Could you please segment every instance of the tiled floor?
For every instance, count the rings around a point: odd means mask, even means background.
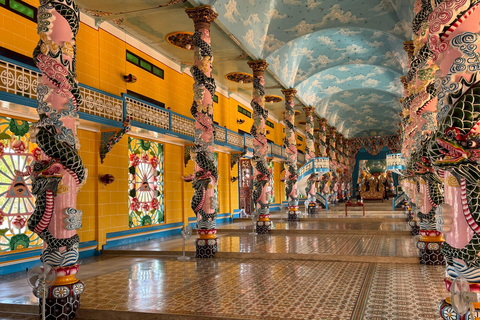
[[[278,220],[272,220],[273,226],[273,230],[313,230],[317,231],[324,230],[347,231],[358,230],[367,231],[365,230],[380,231],[410,231],[410,227],[406,224],[404,219],[400,223],[399,219],[390,219],[396,221],[370,221],[365,219],[360,222],[348,221],[354,219],[342,219],[342,222],[333,222],[323,221],[327,219],[322,219],[322,221],[279,222]],[[248,221],[243,222],[240,222],[226,225],[222,225],[217,228],[220,230],[245,230],[252,231],[252,222]],[[348,220],[344,222],[343,220]]]
[[[218,236],[218,252],[225,252],[256,253],[277,253],[317,255],[327,254],[332,255],[377,256],[418,257],[418,252],[412,243],[412,237],[408,235],[360,235],[338,234],[316,235],[259,235],[255,236],[242,233],[231,233]],[[151,241],[144,245],[129,245],[116,247],[109,250],[161,251],[182,251],[181,240],[168,242],[160,242]],[[195,251],[194,239],[187,241],[186,251],[191,252]]]
[[[106,255],[82,261],[79,276],[88,286],[81,298],[80,319],[273,319],[283,320],[296,319],[346,319],[391,320],[436,319],[436,304],[447,295],[443,285],[444,266],[426,266],[409,263],[378,263],[379,257],[418,257],[412,238],[405,234],[406,224],[386,218],[383,222],[358,219],[346,222],[333,219],[329,222],[321,221],[304,221],[294,226],[287,223],[276,223],[276,230],[290,230],[291,234],[273,234],[269,236],[250,236],[245,230],[249,222],[241,222],[227,227],[225,233],[219,233],[219,251],[241,253],[237,259],[219,258],[208,260],[191,259],[185,262],[178,261],[175,257],[133,257]],[[23,275],[0,276],[0,312],[3,304],[36,305],[37,301],[33,297]],[[116,248],[120,250],[133,250],[141,255],[142,251],[181,251],[181,240],[177,238],[162,242],[158,241]],[[371,257],[363,262],[325,261],[313,259],[324,255],[343,257]],[[339,230],[338,234],[300,234],[300,230]],[[348,230],[380,231],[385,230],[392,232],[380,234],[348,234]],[[275,254],[290,254],[288,259],[266,259],[260,257]],[[259,258],[249,258],[248,253],[261,253]],[[7,319],[23,319],[14,316],[0,313]],[[190,252],[194,249],[191,238],[187,247]]]

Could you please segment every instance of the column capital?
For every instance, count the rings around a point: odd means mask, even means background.
[[[264,72],[268,67],[270,65],[265,61],[267,60],[256,60],[254,61],[248,61],[247,63],[249,66],[253,71],[253,75],[256,76],[263,76]]]
[[[328,128],[329,135],[330,134],[336,134],[336,127],[332,127],[334,126]]]
[[[404,86],[404,90],[407,90],[408,88],[408,83],[406,77],[407,76],[403,76],[401,77],[400,78],[400,79],[402,83]]]
[[[403,48],[407,53],[410,60],[412,59],[414,52],[414,43],[411,39],[410,41],[404,41],[403,44]]]
[[[204,29],[209,29],[212,22],[218,17],[218,13],[214,12],[209,5],[204,5],[198,7],[185,9],[185,11],[189,17],[194,21],[195,26],[195,30]]]
[[[327,119],[325,118],[318,118],[317,120],[320,127],[325,127],[327,123]]]
[[[289,89],[283,89],[280,91],[284,94],[287,101],[289,100],[293,100],[294,97],[297,92],[297,90],[293,88]]]
[[[312,116],[315,109],[313,106],[308,106],[306,107],[302,107],[307,117],[310,116]]]

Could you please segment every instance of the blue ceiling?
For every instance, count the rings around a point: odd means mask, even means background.
[[[232,34],[252,57],[258,59],[266,59],[270,64],[270,69],[285,87],[297,88],[298,92],[297,96],[304,104],[315,106],[317,114],[326,118],[348,137],[372,135],[396,134],[399,118],[397,114],[402,109],[398,99],[403,96],[403,86],[400,81],[400,76],[404,75],[408,66],[407,56],[403,49],[403,41],[411,39],[410,25],[413,18],[413,0],[329,0],[325,1],[307,0],[202,0],[198,3],[211,5],[219,15],[218,19],[225,31]]]
[[[407,55],[403,49],[403,42],[411,39],[414,0],[192,0],[176,2],[164,0],[77,0],[83,8],[98,11],[102,20],[121,19],[122,23],[118,26],[178,62],[187,65],[192,59],[192,52],[169,45],[164,39],[168,33],[178,31],[192,31],[194,25],[184,12],[185,7],[209,4],[219,15],[211,29],[214,57],[214,73],[217,83],[250,100],[252,85],[233,83],[225,79],[225,74],[232,72],[251,72],[242,53],[246,52],[250,59],[266,59],[270,65],[266,80],[267,94],[281,95],[281,87],[298,89],[296,109],[302,111],[302,104],[315,106],[317,115],[323,117],[348,137],[397,134],[400,108],[399,99],[404,95],[400,77],[405,74],[408,66]],[[282,119],[283,102],[266,105],[271,113]],[[305,120],[303,116],[298,116],[299,121]],[[162,9],[160,5],[172,4]]]

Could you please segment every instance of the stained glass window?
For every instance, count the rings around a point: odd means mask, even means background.
[[[164,223],[164,194],[163,190],[164,186],[163,175],[163,145],[160,143],[128,137],[129,159],[129,191],[129,228],[149,225]]]
[[[29,141],[29,136],[28,131],[31,123],[25,121],[12,119],[4,117],[0,117],[0,252],[36,247],[41,246],[43,241],[37,235],[27,229],[27,221],[34,210],[34,204],[35,200],[31,192],[31,181],[30,176],[22,174],[27,172],[26,168],[34,160],[33,156],[33,152],[39,151],[34,144]]]
[[[268,169],[270,172],[271,177],[269,182],[270,184],[270,193],[269,202],[270,204],[275,203],[275,199],[274,182],[274,165],[273,161],[269,161],[271,162],[268,162]]]

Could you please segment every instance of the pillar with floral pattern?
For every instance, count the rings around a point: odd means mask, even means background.
[[[215,190],[218,180],[218,171],[214,156],[214,136],[215,132],[213,120],[213,97],[215,93],[215,82],[212,76],[212,55],[210,31],[210,25],[216,18],[218,14],[212,10],[210,6],[206,5],[198,7],[185,9],[186,13],[194,22],[195,32],[193,36],[194,50],[194,63],[191,70],[194,80],[193,90],[194,94],[194,101],[191,108],[192,115],[195,119],[195,129],[194,146],[190,152],[195,164],[194,174],[185,179],[191,181],[194,192],[191,202],[191,207],[197,218],[197,232],[199,237],[196,241],[196,257],[203,258],[213,258],[217,250],[216,227],[216,210],[218,206],[218,200],[215,195]]]
[[[28,221],[28,228],[45,242],[40,258],[43,265],[53,267],[56,272],[56,281],[44,292],[42,284],[34,288],[34,294],[40,298],[40,306],[45,305],[45,315],[47,319],[74,319],[80,303],[80,295],[84,290],[85,284],[74,277],[78,271],[79,239],[76,231],[82,227],[82,212],[76,208],[77,194],[87,178],[87,171],[78,152],[80,146],[77,135],[78,107],[83,103],[76,77],[76,37],[79,26],[79,9],[74,1],[47,0],[41,1],[38,10],[38,32],[40,39],[33,53],[33,59],[42,74],[37,87],[37,111],[39,115],[39,121],[29,129],[32,142],[37,143],[40,152],[35,155],[35,160],[25,172],[17,172],[18,175],[30,175],[32,179],[32,193],[36,198],[35,209]],[[43,305],[43,294],[47,297]]]
[[[305,151],[306,163],[315,158],[315,154],[314,131],[314,124],[313,113],[315,108],[311,106],[307,107],[302,107],[305,113],[306,119],[305,131],[306,137],[306,144]],[[316,214],[316,197],[315,199],[316,189],[315,182],[317,178],[317,174],[312,174],[309,178],[306,187],[304,191],[307,196],[309,202],[308,211],[309,214]]]
[[[338,185],[337,162],[337,157],[335,148],[336,144],[336,127],[329,127],[328,130],[327,140],[328,152],[330,159],[330,170],[331,176],[330,180],[329,193],[331,197],[331,202],[336,202],[337,193],[338,189]]]
[[[328,157],[327,146],[327,119],[323,118],[319,118],[318,120],[319,128],[319,157]],[[319,188],[318,188],[320,193],[325,196],[329,193],[328,190],[328,181],[330,174],[326,173],[328,174],[321,175],[323,176],[319,179]]]
[[[295,121],[294,98],[297,91],[296,89],[285,89],[281,91],[285,96],[285,116],[284,120],[285,124],[285,133],[284,144],[287,156],[286,164],[285,183],[285,193],[288,198],[288,205],[289,209],[288,218],[289,221],[299,221],[298,209],[298,205],[297,182],[298,178],[297,161],[296,129],[294,125]]]
[[[265,85],[264,73],[269,64],[264,60],[248,61],[249,68],[251,66],[253,73],[253,95],[251,105],[253,111],[253,123],[250,132],[254,139],[254,148],[252,161],[253,163],[254,177],[252,197],[257,211],[258,217],[256,229],[258,234],[269,234],[271,226],[269,208],[269,183],[271,174],[268,168],[267,157],[267,149],[268,147],[266,135],[265,124],[268,117],[268,112],[265,108],[265,92],[264,83]]]

